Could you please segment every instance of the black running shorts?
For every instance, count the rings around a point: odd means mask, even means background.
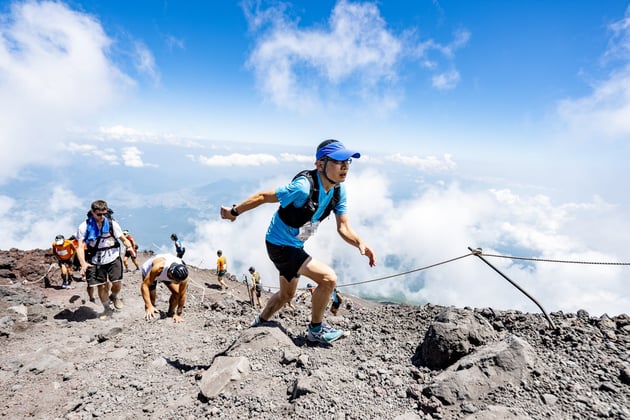
[[[298,248],[282,245],[276,245],[266,241],[267,252],[269,257],[281,275],[283,277],[289,282],[294,278],[300,277],[299,276],[298,272],[304,262],[310,257],[303,248]]]
[[[73,267],[73,260],[58,260],[58,264],[60,268],[63,265],[70,266],[68,267]]]

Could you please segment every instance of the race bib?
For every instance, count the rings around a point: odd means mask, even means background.
[[[305,241],[309,238],[315,234],[320,223],[319,221],[317,222],[308,222],[299,229],[298,237],[301,241]]]

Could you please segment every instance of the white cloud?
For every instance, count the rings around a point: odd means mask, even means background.
[[[411,54],[419,60],[422,67],[430,70],[434,73],[431,79],[433,87],[439,90],[452,90],[460,83],[461,76],[458,70],[454,67],[455,55],[456,51],[466,46],[471,36],[470,32],[463,30],[457,30],[454,35],[454,40],[448,44],[441,44],[432,39],[422,42],[413,48]],[[441,70],[442,67],[446,67],[450,70]],[[447,62],[444,64],[440,63],[443,59]],[[435,58],[433,52],[438,52]]]
[[[56,185],[53,188],[48,207],[52,213],[56,214],[69,211],[76,209],[81,208],[81,199],[74,194],[71,190],[64,186]]]
[[[448,44],[441,44],[432,39],[423,42],[417,45],[413,51],[414,55],[424,58],[426,67],[433,69],[437,67],[437,63],[433,61],[429,58],[430,53],[434,51],[439,52],[441,56],[451,59],[455,58],[455,52],[459,49],[465,47],[472,36],[469,31],[461,29],[454,33],[454,40]]]
[[[133,128],[120,125],[108,127],[100,127],[99,132],[108,138],[119,140],[130,141],[151,140],[157,137],[155,133],[143,132]]]
[[[610,25],[609,27],[613,35],[610,42],[609,48],[604,55],[606,62],[617,60],[621,61],[623,65],[611,73],[607,79],[594,82],[592,86],[592,93],[585,97],[573,99],[569,98],[558,102],[557,111],[560,117],[574,138],[625,139],[630,133],[630,60],[630,6],[624,18]]]
[[[135,61],[135,66],[139,73],[144,74],[150,78],[154,84],[159,84],[160,78],[156,65],[154,57],[152,53],[143,42],[137,41],[134,43],[135,55],[134,57]]]
[[[46,1],[42,2],[18,2],[12,3],[7,14],[0,16],[0,122],[0,138],[4,139],[3,152],[0,156],[0,183],[16,175],[25,164],[50,164],[50,157],[59,146],[67,129],[73,125],[116,100],[123,91],[134,83],[108,60],[107,54],[111,41],[104,32],[99,22],[92,16],[72,10],[62,3]]]
[[[66,144],[62,144],[60,147],[72,154],[79,154],[86,157],[99,159],[115,166],[120,164],[118,153],[114,148],[105,148],[92,144],[79,144],[72,142]]]
[[[366,258],[338,237],[333,219],[323,222],[317,234],[306,243],[306,250],[316,258],[336,266],[340,284],[361,282],[426,266],[468,254],[468,247],[481,247],[487,253],[512,253],[517,249],[520,256],[565,260],[610,262],[619,260],[625,249],[620,240],[615,251],[599,246],[610,239],[611,233],[589,228],[588,238],[573,229],[578,215],[582,221],[585,214],[615,220],[624,219],[616,208],[596,199],[592,202],[555,204],[546,196],[522,196],[508,190],[486,191],[464,191],[456,184],[429,188],[416,198],[393,200],[388,179],[379,171],[352,172],[347,184],[351,225],[377,253],[378,267],[369,269]],[[490,262],[540,301],[547,311],[585,309],[594,314],[620,314],[630,308],[630,298],[625,283],[628,267],[538,262],[527,263],[517,260],[487,257]],[[386,299],[395,296],[418,302],[427,301],[435,304],[540,311],[532,302],[475,256],[468,257],[416,273],[350,288],[348,292],[365,294]],[[221,248],[231,260],[230,272],[241,275],[249,265],[255,265],[265,279],[265,286],[277,287],[277,271],[269,261],[264,250],[264,236],[270,217],[277,206],[262,206],[243,215],[234,223],[216,219],[199,222],[191,241],[191,261],[201,261],[211,268],[215,260],[206,258]],[[301,278],[301,287],[309,280]]]
[[[263,92],[269,95],[272,101],[281,107],[293,107],[298,109],[311,108],[319,102],[319,84],[324,83],[337,85],[351,78],[361,80],[360,84],[366,87],[375,86],[380,82],[395,79],[394,67],[401,52],[401,42],[389,31],[376,6],[371,3],[352,3],[340,0],[335,7],[329,20],[329,29],[314,28],[303,30],[297,28],[297,24],[288,20],[280,11],[260,10],[248,16],[251,25],[257,30],[262,29],[262,22],[269,21],[271,25],[269,32],[263,32],[249,59],[249,64],[254,68]]]
[[[80,199],[70,190],[63,186],[54,186],[49,197],[41,197],[40,201],[35,202],[28,200],[16,200],[7,196],[0,196],[0,232],[0,249],[18,248],[24,250],[37,249],[46,249],[50,247],[56,235],[61,234],[67,237],[75,233],[78,224],[72,216],[76,216],[76,209],[82,208]]]
[[[280,153],[278,157],[269,154],[259,153],[248,154],[235,153],[227,155],[221,155],[217,154],[209,157],[201,155],[197,156],[191,155],[187,155],[193,160],[208,166],[220,167],[233,166],[258,166],[276,164],[283,162],[292,162],[313,164],[315,160],[315,156],[308,155],[285,153]]]
[[[168,35],[166,36],[165,37],[165,41],[169,50],[177,49],[181,49],[181,50],[185,49],[185,41],[172,35]]]
[[[611,41],[608,49],[605,54],[605,58],[609,60],[619,59],[626,60],[630,57],[630,6],[627,6],[624,18],[610,24],[608,29],[611,31],[612,35]]]
[[[481,247],[487,253],[570,261],[627,262],[626,238],[630,223],[622,209],[597,197],[585,202],[555,203],[546,195],[523,195],[507,189],[481,190],[465,190],[457,183],[447,182],[415,188],[412,180],[388,176],[387,165],[365,169],[363,165],[353,170],[346,182],[351,225],[377,253],[378,266],[369,269],[366,258],[338,237],[333,219],[324,222],[315,236],[307,242],[306,249],[312,256],[336,267],[340,284],[350,284],[400,273],[468,254],[468,247]],[[627,283],[628,266],[618,266],[535,262],[487,257],[496,267],[538,299],[548,311],[585,309],[592,314],[608,313],[614,315],[627,311],[630,305]],[[423,271],[346,289],[350,293],[359,293],[385,299],[403,297],[413,302],[428,301],[435,304],[538,311],[534,304],[476,257],[469,257]],[[241,276],[249,265],[255,265],[262,274],[266,287],[277,287],[277,273],[264,250],[264,237],[271,216],[278,205],[266,205],[244,214],[233,224],[215,217],[193,219],[196,231],[183,236],[187,244],[187,259],[191,264],[213,267],[216,250],[222,248],[229,259],[231,273]],[[56,234],[72,235],[88,207],[70,185],[53,185],[38,189],[38,199],[17,200],[6,195],[0,196],[0,249],[18,248],[22,249],[47,248]],[[185,204],[186,209],[207,214],[208,204],[199,201],[198,193],[186,189],[139,195],[131,192],[119,182],[114,182],[109,193],[136,211],[146,213],[156,227],[174,223],[172,211]],[[260,177],[260,191],[274,188],[290,180],[289,176]],[[393,197],[394,187],[404,187],[405,194]],[[218,196],[232,196],[228,193],[217,192]],[[50,191],[41,197],[40,191]],[[302,286],[309,280],[301,279]]]
[[[196,159],[201,163],[208,166],[219,167],[246,166],[259,166],[278,163],[278,160],[275,156],[267,154],[245,154],[235,153],[228,155],[214,155],[209,157],[200,155]]]
[[[460,80],[460,75],[458,71],[454,70],[451,71],[435,75],[432,78],[432,85],[436,88],[440,90],[450,90],[456,87]]]
[[[438,89],[453,89],[460,80],[460,74],[454,67],[455,51],[466,46],[471,34],[464,30],[456,31],[452,43],[444,45],[432,40],[417,43],[409,34],[418,32],[415,28],[406,30],[402,35],[396,35],[389,29],[376,3],[339,0],[333,9],[327,27],[315,26],[304,30],[286,16],[284,5],[274,9],[261,9],[257,2],[244,10],[252,31],[258,36],[258,41],[247,63],[254,69],[262,91],[278,106],[308,111],[322,102],[332,104],[344,95],[359,95],[384,111],[395,109],[402,98],[395,90],[399,69],[405,59],[418,60],[438,73],[433,78],[433,84]],[[447,60],[450,71],[439,71],[441,59]],[[432,52],[437,52],[438,57],[428,58]]]
[[[597,241],[589,242],[572,230],[573,209],[580,207],[572,203],[555,205],[545,196],[520,196],[509,191],[465,192],[454,184],[445,189],[431,189],[415,201],[392,211],[398,215],[383,238],[396,254],[401,253],[419,267],[465,254],[468,246],[482,248],[487,252],[500,254],[520,249],[521,256],[565,260],[588,261],[617,261],[623,250],[617,249],[618,254],[603,252],[602,243],[608,240],[609,233],[601,232]],[[531,293],[549,310],[575,311],[582,308],[597,313],[609,312],[620,313],[627,310],[630,298],[622,288],[623,270],[609,267],[567,264],[537,263],[527,265],[517,260],[501,259],[492,262],[495,266]],[[533,311],[538,310],[528,299],[475,257],[427,271],[425,287],[416,295],[432,302],[464,306],[511,308]],[[595,202],[588,205],[613,217],[609,207]],[[601,296],[586,303],[583,297],[601,287]],[[616,299],[603,299],[606,293]]]
[[[121,164],[121,160],[124,166],[137,168],[148,167],[157,167],[157,164],[143,162],[142,156],[144,152],[135,146],[124,147],[119,151],[112,147],[103,147],[97,144],[81,144],[70,142],[62,146],[64,150],[68,151],[69,153],[82,155],[91,159],[96,158],[104,161],[111,165],[116,166]]]
[[[96,155],[98,152],[98,147],[93,144],[80,144],[72,142],[63,145],[63,148],[67,151],[73,153],[79,153],[85,155]]]
[[[590,96],[577,99],[568,99],[558,102],[558,114],[567,125],[571,135],[581,138],[601,138],[616,139],[628,136],[630,132],[630,65],[614,74],[607,80],[600,82],[593,87],[593,92]]]
[[[442,159],[432,156],[423,157],[415,156],[408,156],[397,153],[384,157],[385,160],[406,165],[415,167],[422,171],[434,172],[435,171],[451,171],[456,168],[457,165],[450,154],[445,154]]]
[[[115,141],[130,143],[168,144],[191,148],[207,147],[203,142],[197,139],[184,138],[178,135],[167,133],[157,133],[152,131],[142,130],[122,125],[116,125],[107,127],[100,127],[97,133],[91,136],[96,140],[104,142]],[[209,148],[214,148],[211,144]]]
[[[281,153],[280,156],[280,160],[284,162],[297,162],[310,163],[314,162],[315,158],[313,156],[294,154],[285,153]]]
[[[158,165],[152,164],[148,164],[142,161],[142,156],[143,152],[135,146],[127,147],[122,149],[122,159],[125,166],[138,168],[150,166],[156,167]]]

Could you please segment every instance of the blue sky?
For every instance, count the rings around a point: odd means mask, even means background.
[[[630,10],[626,1],[576,2],[314,1],[309,2],[97,1],[0,1],[0,221],[2,249],[47,247],[58,232],[73,232],[93,199],[106,198],[123,225],[133,231],[144,246],[171,251],[168,235],[175,230],[185,239],[192,263],[213,266],[216,249],[223,248],[237,274],[255,263],[270,286],[277,275],[264,254],[263,234],[273,208],[259,209],[233,225],[218,220],[218,206],[239,201],[256,190],[281,185],[301,168],[311,167],[313,148],[325,138],[337,138],[362,152],[348,179],[353,225],[378,253],[381,264],[374,270],[331,231],[332,221],[306,246],[315,256],[337,266],[342,283],[351,283],[426,265],[467,253],[467,246],[481,246],[486,251],[565,260],[630,261],[625,245],[630,217],[626,170],[630,129]],[[630,308],[627,267],[528,264],[499,260],[497,264],[553,310],[622,313]],[[433,270],[352,290],[359,294],[461,305],[537,310],[480,263],[470,258]]]

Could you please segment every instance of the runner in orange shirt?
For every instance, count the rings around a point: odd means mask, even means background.
[[[72,278],[72,271],[74,256],[76,253],[76,248],[70,240],[65,239],[63,235],[60,234],[56,236],[52,246],[52,250],[53,254],[56,258],[61,271],[62,284],[61,287],[65,289],[68,288],[72,288],[71,284]]]

